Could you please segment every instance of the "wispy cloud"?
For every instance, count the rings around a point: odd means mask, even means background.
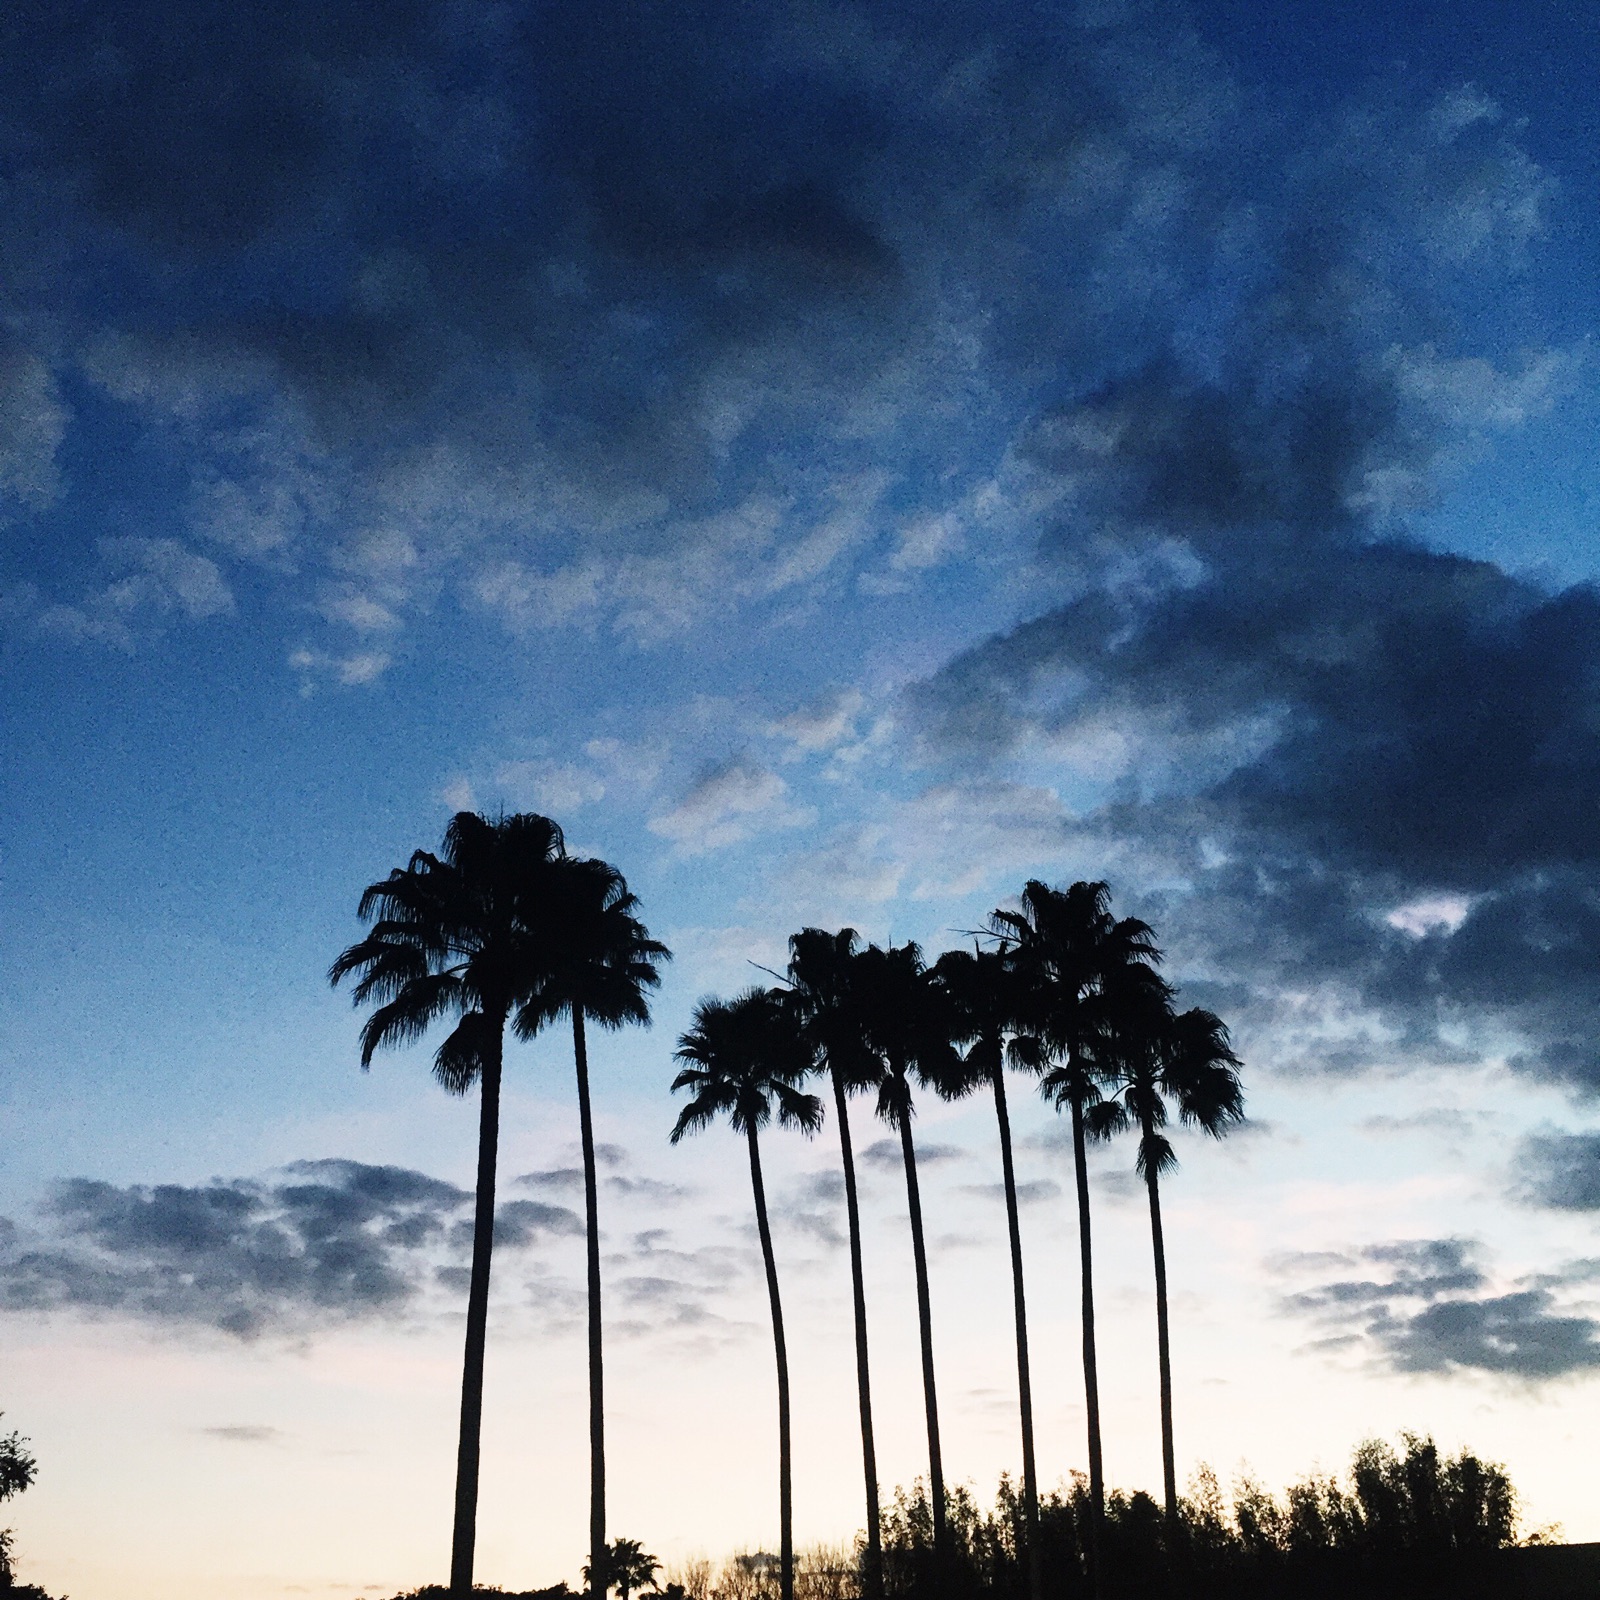
[[[674,806],[649,820],[650,831],[673,842],[683,855],[701,854],[744,843],[760,834],[799,827],[813,820],[815,812],[793,802],[787,783],[773,771],[744,759],[733,759],[703,773]]]

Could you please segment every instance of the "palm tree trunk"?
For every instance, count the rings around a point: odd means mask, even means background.
[[[586,1206],[591,1478],[590,1539],[590,1594],[593,1600],[604,1600],[607,1592],[606,1559],[605,1469],[602,1318],[596,1162],[590,1099],[583,1007],[575,1003],[572,1008]]]
[[[1165,1511],[1169,1526],[1177,1519],[1177,1501],[1172,1413],[1172,1396],[1166,1268],[1156,1163],[1148,1161],[1145,1173],[1151,1220],[1156,1296]]]
[[[998,1119],[1013,1278],[1023,1469],[1024,1501],[1030,1600],[1042,1600],[1042,1577],[1031,1386],[1019,1217],[1009,1119],[1005,1094],[1003,1066],[996,1061],[991,1074]]]
[[[1104,1480],[1094,1312],[1090,1207],[1087,1173],[1085,1128],[1082,1105],[1075,1096],[1071,1103],[1071,1113],[1079,1230],[1081,1283],[1082,1356],[1085,1389],[1091,1505],[1086,1552],[1092,1594],[1099,1595],[1102,1587],[1101,1554],[1104,1514]]]
[[[779,1427],[780,1527],[780,1600],[794,1600],[794,1569],[792,1533],[790,1400],[787,1355],[777,1274],[765,1198],[756,1128],[753,1122],[746,1127],[755,1205],[770,1302],[777,1372]]]
[[[871,1404],[867,1329],[858,1198],[845,1088],[839,1073],[831,1072],[834,1091],[843,1166],[851,1265],[859,1407],[867,1522],[867,1548],[864,1575],[865,1600],[876,1600],[882,1591],[882,1566],[880,1513]]]
[[[898,1116],[907,1186],[916,1280],[924,1394],[929,1453],[929,1472],[935,1554],[942,1578],[947,1554],[945,1487],[943,1478],[931,1329],[931,1312],[924,1235],[909,1108],[902,1108]]]
[[[479,1140],[472,1257],[466,1327],[450,1583],[451,1600],[470,1600],[473,1585],[476,1513],[478,1493],[483,1380],[494,1217],[500,1094],[503,1051],[503,1017],[494,1021],[492,1057],[481,1063]]]

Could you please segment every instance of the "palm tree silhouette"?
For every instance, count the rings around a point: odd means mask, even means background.
[[[590,1093],[586,1025],[589,1020],[608,1030],[651,1020],[645,991],[659,984],[658,963],[671,958],[666,946],[652,939],[637,916],[638,903],[620,872],[603,860],[574,860],[564,878],[562,899],[549,909],[555,947],[537,989],[515,1019],[519,1037],[529,1037],[547,1022],[567,1014],[572,1022],[585,1190],[591,1467],[590,1571],[598,1575],[604,1568],[606,1508],[602,1315],[596,1163]],[[604,1600],[603,1580],[595,1575],[589,1583],[593,1600]]]
[[[882,1556],[879,1497],[872,1417],[867,1329],[858,1194],[848,1111],[848,1092],[877,1083],[875,1060],[866,1046],[850,980],[859,945],[855,931],[847,928],[835,933],[808,927],[789,939],[789,995],[812,1049],[815,1064],[829,1076],[833,1090],[843,1169],[851,1266],[859,1408],[867,1522],[867,1544],[863,1575],[867,1600],[873,1600],[882,1590]]]
[[[823,1122],[821,1100],[797,1087],[812,1069],[812,1056],[791,1008],[773,991],[753,989],[728,1002],[705,1000],[696,1007],[692,1027],[680,1038],[675,1057],[687,1064],[674,1080],[672,1090],[692,1090],[693,1098],[681,1110],[671,1135],[672,1144],[710,1124],[718,1114],[726,1114],[734,1130],[746,1136],[756,1216],[769,1296],[777,1370],[780,1476],[780,1600],[794,1600],[789,1374],[780,1296],[760,1159],[758,1132],[776,1114],[779,1123],[813,1134]]]
[[[1115,1092],[1122,1117],[1140,1131],[1136,1169],[1146,1184],[1151,1224],[1156,1295],[1165,1510],[1170,1524],[1178,1517],[1173,1430],[1167,1278],[1159,1189],[1160,1175],[1177,1167],[1177,1157],[1165,1133],[1171,1101],[1181,1122],[1219,1139],[1245,1118],[1238,1070],[1242,1063],[1231,1049],[1227,1027],[1214,1013],[1196,1008],[1175,1015],[1169,986],[1152,972],[1131,968],[1118,975],[1107,988],[1102,1049],[1105,1065],[1115,1073]]]
[[[599,1587],[602,1593],[614,1589],[625,1600],[635,1591],[653,1585],[660,1566],[659,1559],[644,1551],[641,1540],[620,1538],[608,1544],[604,1553],[603,1570],[596,1575],[593,1560],[583,1566],[582,1575],[586,1587]]]
[[[938,958],[932,972],[948,998],[954,1038],[965,1047],[962,1076],[941,1084],[949,1093],[969,1093],[983,1083],[992,1087],[998,1124],[1012,1268],[1029,1587],[1031,1600],[1041,1600],[1042,1577],[1031,1382],[1019,1216],[1010,1126],[1004,1080],[1006,1032],[1013,1027],[1019,1004],[1017,970],[1001,951],[949,951]]]
[[[899,1132],[906,1180],[917,1292],[922,1371],[929,1454],[929,1479],[935,1554],[941,1576],[948,1570],[949,1546],[932,1339],[930,1298],[924,1232],[912,1128],[914,1110],[910,1074],[929,1087],[953,1086],[962,1077],[961,1061],[952,1040],[946,1000],[931,980],[916,943],[885,950],[871,944],[857,956],[853,971],[866,1044],[876,1059],[879,1115]]]
[[[575,864],[566,855],[561,829],[548,818],[524,813],[494,820],[462,811],[449,822],[439,855],[417,850],[406,865],[365,888],[357,914],[374,925],[365,938],[340,953],[328,972],[333,985],[355,974],[354,1004],[378,1003],[361,1030],[361,1065],[367,1070],[377,1048],[417,1041],[439,1018],[454,1015],[457,1024],[435,1052],[434,1075],[451,1093],[465,1095],[476,1082],[480,1087],[480,1121],[472,1251],[464,1357],[450,1581],[453,1600],[467,1600],[472,1591],[484,1359],[492,1247],[500,1097],[505,1025],[517,1009],[519,1034],[528,1037],[522,1016],[552,972],[550,911],[562,898]]]
[[[1077,882],[1063,892],[1031,879],[1022,891],[1020,912],[997,910],[990,919],[991,930],[1002,940],[1021,987],[1016,1003],[1022,1028],[1012,1047],[1013,1062],[1037,1070],[1050,1066],[1042,1087],[1058,1108],[1070,1110],[1080,1249],[1082,1353],[1086,1407],[1091,1507],[1087,1552],[1092,1586],[1099,1592],[1105,1497],[1094,1312],[1091,1219],[1086,1160],[1086,1143],[1109,1133],[1092,1045],[1099,1033],[1107,981],[1128,967],[1144,970],[1160,958],[1150,926],[1136,919],[1116,920],[1109,911],[1109,887],[1103,882]]]

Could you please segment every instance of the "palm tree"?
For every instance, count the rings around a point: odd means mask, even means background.
[[[599,1585],[603,1592],[614,1589],[625,1600],[635,1591],[653,1585],[661,1564],[656,1557],[644,1551],[641,1541],[620,1537],[606,1547],[603,1572],[599,1576]],[[595,1578],[592,1560],[581,1568],[585,1586],[594,1587]]]
[[[1150,1214],[1155,1273],[1165,1509],[1170,1524],[1178,1515],[1173,1431],[1167,1282],[1159,1187],[1160,1175],[1177,1167],[1177,1156],[1164,1132],[1170,1100],[1180,1121],[1219,1139],[1245,1119],[1238,1058],[1232,1051],[1226,1026],[1211,1012],[1195,1008],[1175,1015],[1168,986],[1149,973],[1127,972],[1107,989],[1103,1057],[1116,1074],[1115,1091],[1121,1112],[1140,1132],[1136,1169],[1146,1184]]]
[[[1103,882],[1077,882],[1063,892],[1031,879],[1022,891],[1020,912],[998,910],[991,916],[991,929],[1002,941],[1021,986],[1017,1004],[1022,1027],[1012,1046],[1013,1062],[1037,1070],[1051,1066],[1042,1088],[1058,1107],[1070,1109],[1080,1252],[1082,1352],[1086,1409],[1091,1508],[1087,1550],[1091,1583],[1100,1591],[1099,1557],[1104,1525],[1104,1481],[1094,1316],[1091,1220],[1086,1158],[1087,1141],[1108,1131],[1097,1108],[1101,1100],[1091,1043],[1098,1028],[1096,1001],[1111,976],[1131,966],[1144,970],[1160,959],[1149,925],[1135,919],[1116,920],[1109,911],[1109,887]]]
[[[754,1200],[769,1296],[776,1359],[779,1419],[781,1600],[793,1600],[794,1584],[791,1490],[791,1450],[789,1376],[780,1295],[761,1167],[758,1134],[775,1113],[779,1122],[812,1134],[822,1124],[821,1100],[797,1087],[812,1068],[812,1057],[790,1008],[774,992],[755,989],[729,1002],[706,1000],[697,1005],[691,1029],[680,1038],[675,1057],[686,1064],[672,1083],[673,1090],[692,1090],[693,1098],[681,1111],[671,1135],[672,1143],[710,1124],[719,1113],[726,1113],[733,1128],[746,1136]]]
[[[1004,1082],[1005,1035],[1014,1025],[1019,1001],[1016,969],[1000,951],[949,951],[939,957],[932,971],[948,999],[955,1038],[966,1047],[961,1077],[942,1084],[949,1093],[966,1093],[987,1082],[992,1088],[998,1124],[1012,1269],[1029,1581],[1031,1600],[1041,1600],[1042,1578],[1031,1384],[1020,1228],[1010,1126]]]
[[[816,1064],[828,1073],[833,1090],[842,1159],[852,1280],[858,1395],[867,1522],[867,1544],[863,1576],[868,1600],[882,1593],[882,1557],[879,1497],[872,1416],[859,1204],[848,1112],[848,1092],[876,1083],[875,1062],[864,1043],[850,979],[857,952],[857,935],[852,928],[833,933],[807,927],[789,940],[789,996],[813,1050]]]
[[[454,1015],[457,1024],[435,1052],[434,1075],[452,1093],[465,1095],[476,1082],[480,1088],[480,1120],[473,1239],[464,1358],[450,1582],[453,1600],[467,1600],[472,1591],[484,1359],[492,1246],[500,1097],[505,1025],[515,1009],[520,1035],[532,1034],[522,1015],[551,973],[551,910],[565,898],[573,868],[559,827],[546,817],[522,813],[494,820],[462,811],[448,825],[439,855],[417,850],[406,865],[363,891],[357,914],[374,925],[366,937],[340,954],[328,972],[332,984],[355,974],[354,1004],[378,1003],[361,1030],[361,1065],[367,1070],[378,1047],[415,1042],[439,1018]]]
[[[962,1073],[960,1058],[952,1042],[944,998],[930,978],[916,943],[885,950],[871,944],[857,956],[853,971],[866,1044],[876,1058],[879,1115],[899,1132],[905,1171],[916,1280],[935,1554],[941,1573],[948,1569],[948,1542],[945,1489],[940,1442],[926,1251],[912,1128],[914,1110],[910,1074],[931,1088],[954,1083]]]
[[[537,991],[517,1014],[518,1036],[529,1037],[542,1025],[564,1014],[572,1019],[586,1208],[591,1480],[590,1551],[590,1593],[594,1600],[604,1600],[606,1497],[602,1317],[596,1160],[590,1095],[586,1021],[614,1031],[630,1023],[648,1024],[650,1017],[645,991],[659,984],[658,963],[671,958],[666,946],[652,939],[637,916],[638,903],[620,872],[603,861],[587,859],[571,862],[560,904],[552,909],[557,941]]]

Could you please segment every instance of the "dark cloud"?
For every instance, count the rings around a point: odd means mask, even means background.
[[[514,1200],[499,1207],[496,1211],[494,1233],[495,1245],[513,1248],[524,1247],[552,1235],[571,1236],[584,1234],[585,1226],[581,1218],[570,1209],[529,1200]],[[466,1242],[470,1245],[470,1230]]]
[[[1052,1179],[1022,1181],[1016,1185],[1016,1193],[1019,1206],[1026,1206],[1056,1199],[1062,1194],[1061,1186]],[[999,1201],[1004,1201],[1004,1184],[963,1185],[959,1192],[980,1198]]]
[[[861,1151],[861,1160],[871,1166],[884,1170],[903,1170],[903,1152],[898,1139],[881,1139],[873,1142]],[[964,1159],[967,1153],[958,1146],[933,1142],[919,1143],[914,1147],[918,1167],[937,1165]]]
[[[1054,422],[1038,458],[1058,480],[1086,483],[1089,507],[1123,554],[1085,571],[1080,497],[1065,525],[1046,536],[1076,568],[1064,604],[956,659],[919,694],[931,746],[962,762],[996,762],[1021,741],[1045,742],[1071,764],[1077,744],[1115,727],[1123,763],[1075,834],[1135,876],[1188,886],[1149,897],[1182,960],[1199,974],[1238,986],[1230,1000],[1271,1023],[1277,994],[1327,992],[1368,1011],[1395,1053],[1444,1049],[1450,1026],[1465,1020],[1517,1035],[1516,1064],[1531,1072],[1600,1088],[1600,721],[1600,593],[1584,585],[1552,595],[1495,567],[1408,544],[1374,502],[1374,483],[1424,471],[1426,420],[1407,416],[1423,377],[1375,350],[1351,280],[1325,258],[1279,288],[1293,301],[1346,284],[1310,325],[1293,316],[1236,354],[1243,368],[1218,387],[1150,369],[1078,402]],[[1370,1063],[1379,1053],[1349,1031],[1320,1050],[1325,1065]]]
[[[655,1206],[676,1204],[692,1192],[683,1186],[645,1176],[612,1175],[605,1180],[607,1189],[622,1197],[643,1201]]]
[[[579,1167],[568,1167],[531,1172],[517,1176],[513,1181],[517,1184],[537,1189],[581,1194],[583,1187],[583,1170]]]
[[[1358,1125],[1361,1131],[1382,1138],[1407,1135],[1417,1132],[1431,1133],[1449,1139],[1464,1139],[1475,1133],[1482,1124],[1483,1116],[1449,1107],[1436,1107],[1402,1116],[1382,1114],[1367,1117]]]
[[[828,1250],[837,1249],[846,1243],[845,1221],[846,1215],[843,1175],[840,1169],[829,1168],[808,1173],[786,1185],[772,1205],[772,1213],[792,1228],[807,1235]]]
[[[1581,1273],[1529,1280],[1509,1293],[1491,1294],[1486,1276],[1473,1260],[1476,1247],[1462,1240],[1411,1240],[1370,1247],[1344,1254],[1284,1258],[1270,1265],[1287,1274],[1353,1269],[1366,1275],[1334,1277],[1288,1295],[1283,1303],[1287,1311],[1314,1319],[1325,1330],[1320,1347],[1365,1349],[1393,1370],[1418,1373],[1481,1372],[1539,1381],[1600,1368],[1600,1321],[1562,1308],[1551,1288],[1592,1277],[1593,1263],[1580,1263]]]
[[[41,1230],[28,1238],[14,1226],[0,1241],[0,1308],[16,1311],[70,1310],[123,1315],[161,1324],[198,1324],[241,1338],[300,1330],[334,1321],[395,1315],[406,1309],[429,1279],[458,1290],[463,1269],[447,1259],[471,1249],[471,1193],[414,1170],[333,1159],[292,1163],[270,1180],[216,1180],[200,1185],[121,1186],[79,1178],[60,1183],[43,1210]],[[583,1231],[571,1210],[519,1199],[497,1212],[496,1238],[506,1248],[525,1248],[543,1237]]]
[[[838,506],[884,475],[902,482],[897,506],[957,516],[977,549],[1000,535],[967,514],[976,497],[1033,526],[1032,482],[1099,478],[1116,539],[1170,507],[1194,517],[1321,516],[1356,474],[1369,428],[1349,400],[1352,362],[1329,363],[1320,387],[1293,374],[1302,354],[1342,354],[1324,328],[1348,308],[1339,273],[1351,261],[1449,263],[1464,247],[1517,234],[1539,185],[1490,122],[1383,113],[1369,133],[1312,130],[1306,157],[1169,9],[1135,5],[1090,18],[1031,3],[765,7],[644,0],[598,8],[389,6],[378,13],[186,0],[92,14],[57,2],[10,11],[0,33],[8,186],[0,245],[18,337],[15,494],[46,500],[61,438],[77,425],[67,392],[134,413],[190,483],[192,533],[230,558],[320,574],[324,615],[353,627],[382,628],[450,581],[514,621],[544,623],[599,606],[629,627],[685,585],[718,608],[813,580],[874,531],[821,535]],[[1224,351],[1274,340],[1289,351],[1247,394],[1254,433],[1235,424],[1239,389],[1212,371]],[[372,659],[306,654],[357,682]],[[915,540],[899,549],[897,574],[939,558]],[[62,628],[98,619],[88,602],[52,608]],[[688,546],[700,579],[667,570]]]
[[[1600,1133],[1548,1133],[1531,1136],[1523,1142],[1513,1166],[1521,1196],[1535,1204],[1564,1210],[1600,1212]]]

